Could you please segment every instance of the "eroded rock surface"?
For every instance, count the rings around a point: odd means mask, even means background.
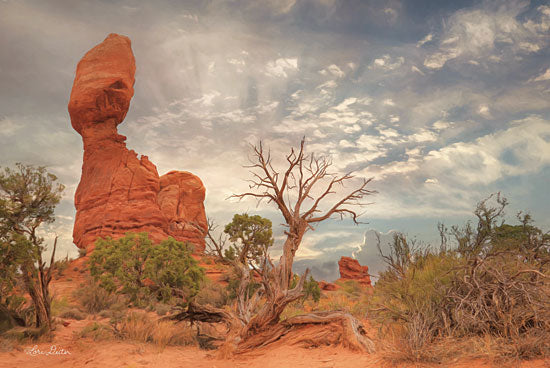
[[[371,285],[370,276],[368,272],[368,266],[361,266],[357,260],[352,258],[343,256],[338,262],[341,280],[354,280],[358,282],[363,285]]]
[[[171,236],[180,241],[188,241],[194,243],[196,254],[204,250],[204,232],[207,228],[204,206],[205,188],[198,177],[188,172],[172,171],[160,177],[154,164],[145,156],[138,157],[137,153],[126,148],[125,136],[118,134],[117,127],[123,120],[129,108],[134,89],[135,60],[132,52],[130,39],[111,33],[104,41],[87,52],[78,64],[68,107],[73,128],[83,137],[84,153],[81,181],[75,195],[75,206],[77,211],[73,233],[73,241],[80,248],[91,248],[98,237],[121,237],[127,232],[148,232],[153,240],[158,241]]]

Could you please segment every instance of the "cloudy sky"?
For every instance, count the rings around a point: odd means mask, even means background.
[[[381,268],[375,252],[374,231],[385,234],[394,229],[430,243],[437,239],[436,223],[460,224],[468,219],[478,201],[499,190],[511,201],[507,213],[511,220],[519,210],[529,210],[540,228],[550,228],[550,8],[545,1],[475,1],[407,0],[371,1],[334,0],[221,1],[151,1],[0,0],[0,166],[10,166],[17,162],[47,166],[67,187],[52,230],[60,235],[62,254],[76,255],[71,236],[74,217],[73,196],[79,181],[82,159],[82,139],[70,126],[67,105],[76,65],[85,52],[113,32],[130,37],[137,64],[135,95],[125,122],[118,127],[129,148],[148,156],[162,174],[173,169],[192,171],[202,179],[207,189],[206,211],[217,223],[226,224],[236,212],[258,213],[272,219],[280,242],[280,218],[274,208],[246,201],[225,200],[229,195],[246,191],[248,144],[262,140],[280,157],[306,135],[309,151],[332,156],[334,172],[354,171],[358,177],[375,177],[369,188],[377,191],[362,218],[367,224],[355,226],[349,221],[330,220],[307,234],[297,256],[297,268],[312,267],[316,278],[336,279],[338,257],[353,254],[375,272]]]

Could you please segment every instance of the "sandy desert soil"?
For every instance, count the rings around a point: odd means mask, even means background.
[[[66,355],[29,354],[28,350],[34,346],[22,346],[8,353],[0,353],[0,368],[61,367],[87,367],[92,368],[115,367],[165,367],[222,368],[237,367],[258,368],[315,367],[323,368],[342,367],[349,368],[388,367],[392,366],[403,367],[439,367],[444,366],[466,368],[499,367],[504,365],[478,361],[457,362],[451,365],[425,365],[403,364],[391,365],[376,354],[363,354],[355,353],[340,347],[327,347],[311,349],[283,346],[275,344],[268,348],[230,360],[220,360],[215,358],[215,352],[201,350],[195,347],[168,347],[162,350],[153,345],[118,341],[95,342],[89,339],[78,339],[72,336],[74,331],[79,331],[90,321],[72,321],[68,327],[59,326],[54,343],[40,343],[36,345],[40,351],[49,352],[52,345],[71,353]],[[540,360],[507,365],[512,367],[537,368],[550,367],[550,361]]]
[[[340,367],[344,368],[395,367],[444,367],[467,368],[502,367],[504,364],[479,361],[461,361],[448,365],[430,365],[400,364],[392,365],[377,354],[362,354],[350,351],[342,347],[323,347],[308,349],[275,343],[267,347],[231,360],[220,360],[216,358],[216,352],[202,350],[197,347],[167,347],[161,351],[156,345],[117,340],[96,342],[88,338],[84,339],[74,336],[93,320],[93,315],[84,320],[67,320],[68,326],[58,325],[53,341],[34,344],[23,344],[8,352],[0,352],[0,368],[69,367],[101,368],[106,367],[162,367],[223,368],[235,367],[258,368],[285,368],[289,367],[326,368]],[[66,297],[71,303],[76,302],[72,296],[72,292],[85,279],[85,273],[79,272],[83,265],[83,259],[73,261],[62,278],[51,281],[55,297]],[[505,367],[542,368],[550,368],[550,359],[517,363],[511,362]],[[66,351],[70,354],[33,354],[32,349],[35,345],[40,352],[49,353],[54,345],[57,351]],[[78,271],[73,270],[78,267]]]

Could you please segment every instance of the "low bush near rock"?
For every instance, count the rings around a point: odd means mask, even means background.
[[[205,272],[191,255],[192,249],[190,245],[175,241],[172,237],[167,239],[158,244],[153,244],[146,233],[134,234],[129,233],[123,238],[115,240],[110,238],[98,240],[94,251],[90,257],[90,272],[95,281],[99,283],[100,287],[111,293],[115,292],[126,295],[134,306],[145,307],[159,301],[168,303],[175,297],[186,300],[197,294]]]

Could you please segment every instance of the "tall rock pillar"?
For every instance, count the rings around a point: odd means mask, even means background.
[[[130,40],[124,36],[110,34],[104,41],[87,52],[78,64],[68,107],[72,126],[82,137],[84,148],[82,175],[75,196],[76,217],[73,232],[73,241],[80,248],[91,248],[98,237],[121,237],[127,232],[148,232],[153,240],[158,241],[171,236],[180,241],[187,241],[194,244],[195,253],[202,253],[205,247],[204,236],[207,226],[204,207],[205,187],[197,176],[187,172],[172,171],[160,177],[154,164],[145,156],[140,157],[132,150],[126,149],[125,136],[118,134],[117,127],[124,120],[134,93],[135,62]]]

